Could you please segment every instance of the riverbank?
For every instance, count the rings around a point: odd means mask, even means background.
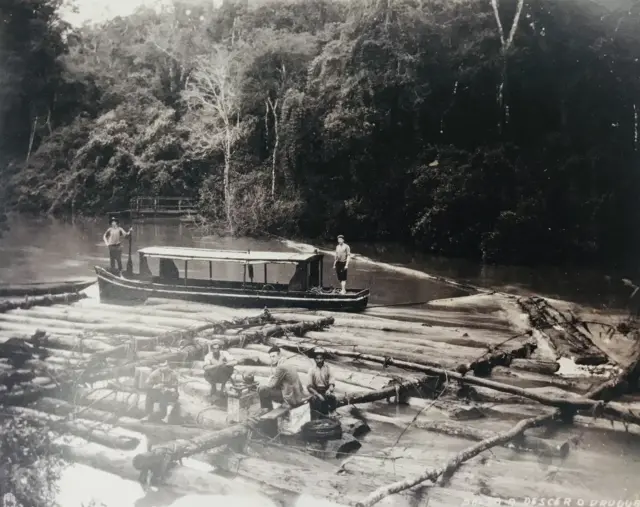
[[[311,326],[297,336],[278,337],[271,324],[229,330],[220,337],[230,345],[229,352],[241,361],[238,370],[263,381],[268,375],[267,343],[276,343],[286,349],[287,360],[303,375],[311,363],[304,351],[319,344],[330,350],[338,397],[350,405],[340,411],[343,417],[365,420],[370,432],[358,436],[359,449],[347,458],[329,458],[297,444],[263,440],[256,433],[240,456],[202,449],[190,458],[215,467],[217,476],[203,475],[188,464],[175,470],[169,478],[170,502],[179,494],[231,494],[249,489],[267,495],[280,505],[292,505],[302,492],[347,504],[360,501],[375,488],[441,465],[455,453],[469,447],[475,439],[508,429],[521,419],[554,412],[547,400],[578,400],[606,379],[611,378],[633,358],[635,341],[618,333],[606,337],[613,317],[607,315],[599,326],[590,314],[590,344],[607,357],[605,365],[578,368],[570,350],[558,348],[559,338],[552,339],[542,324],[532,327],[521,299],[505,294],[479,293],[431,302],[420,309],[377,307],[358,315],[291,310],[272,314],[278,327],[304,322]],[[609,499],[633,499],[638,468],[638,430],[586,412],[575,416],[574,425],[556,427],[552,435],[543,429],[527,431],[528,444],[502,447],[470,460],[446,484],[393,496],[393,506],[411,505],[418,497],[444,507],[473,499],[489,503],[514,497],[516,504],[525,504],[530,497],[582,498],[586,501]],[[225,411],[204,401],[208,390],[197,357],[183,360],[184,343],[156,341],[157,336],[181,336],[193,343],[211,338],[210,330],[194,335],[199,326],[256,316],[256,312],[166,300],[149,300],[146,305],[125,307],[101,304],[89,290],[90,297],[73,304],[15,310],[0,315],[0,340],[18,334],[28,339],[34,331],[46,329],[49,335],[50,366],[91,373],[87,361],[97,352],[137,341],[137,364],[153,364],[153,357],[175,355],[185,417],[202,432],[227,427]],[[119,420],[92,425],[115,436],[118,426],[141,439],[153,438],[156,445],[177,438],[188,438],[193,426],[144,426],[138,422],[144,394],[132,392],[131,377],[121,375],[117,366],[133,359],[108,359],[113,378],[65,393],[52,390],[29,406],[38,412],[64,414],[75,407],[81,411],[75,420],[101,419],[103,411],[119,414]],[[67,458],[134,479],[133,451],[114,450],[101,444],[80,441],[66,447]],[[423,374],[410,364],[456,371],[463,365],[472,365],[463,391],[458,381],[447,376],[416,388]],[[619,406],[625,410],[638,407],[639,399],[626,395]],[[574,343],[573,329],[566,327],[563,342]],[[314,331],[313,324],[329,317],[332,323]],[[258,336],[265,336],[263,343],[251,343]],[[108,324],[117,313],[118,325]]]

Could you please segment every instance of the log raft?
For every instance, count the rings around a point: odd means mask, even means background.
[[[282,448],[279,440],[267,440],[243,424],[230,426],[224,406],[209,405],[201,362],[211,339],[220,339],[240,363],[238,373],[252,373],[263,381],[270,375],[268,346],[278,345],[305,385],[313,349],[320,344],[330,353],[328,364],[333,367],[339,404],[349,406],[349,418],[343,414],[343,427],[372,427],[366,448],[392,448],[396,435],[390,441],[383,428],[396,427],[397,432],[415,432],[404,445],[431,456],[435,434],[459,451],[471,440],[478,442],[476,450],[484,447],[487,441],[546,459],[566,458],[570,434],[551,439],[543,434],[527,435],[514,442],[512,437],[524,434],[524,429],[553,423],[554,431],[569,432],[566,423],[558,429],[556,421],[570,421],[575,414],[610,419],[611,432],[628,428],[634,436],[640,420],[633,402],[615,400],[637,384],[639,367],[625,371],[623,383],[617,378],[589,391],[594,379],[564,380],[557,375],[559,364],[547,352],[555,349],[557,356],[581,353],[596,357],[592,344],[581,349],[574,339],[562,349],[563,336],[531,335],[535,326],[523,326],[523,309],[513,296],[483,294],[437,302],[419,311],[382,309],[356,316],[305,311],[255,313],[165,301],[138,307],[103,305],[80,296],[31,298],[0,311],[0,345],[15,337],[24,344],[20,366],[14,366],[17,357],[0,358],[0,378],[14,383],[10,389],[0,385],[0,402],[18,417],[74,435],[75,441],[59,443],[69,458],[137,479],[140,470],[166,458],[214,459],[214,466],[237,473],[251,483],[270,484],[296,495],[307,490],[326,498],[360,500],[385,481],[380,475],[367,480],[347,467]],[[180,375],[180,425],[143,422],[145,395],[130,381],[139,368],[149,368],[168,360]],[[179,465],[170,471],[165,486],[185,492],[209,493],[235,490],[233,481]],[[510,414],[543,414],[538,421],[522,423],[506,436],[491,425],[505,425]],[[267,450],[256,455],[254,446],[226,451],[228,443],[258,441]],[[338,441],[315,455],[334,459],[343,443]],[[446,420],[452,413],[481,412],[479,419]],[[465,500],[460,490],[448,496],[449,504]],[[410,407],[390,409],[390,403],[407,403]],[[600,475],[605,476],[614,467],[601,465]],[[538,349],[542,339],[548,341],[545,354]],[[467,495],[483,489],[470,483]],[[132,452],[133,435],[138,435],[138,448]],[[571,445],[572,456],[584,452]],[[37,346],[47,357],[32,354]],[[409,411],[421,411],[414,421]],[[539,483],[541,497],[547,485]],[[514,471],[521,462],[511,461]],[[535,378],[535,387],[525,385]],[[589,466],[599,468],[597,460]],[[141,445],[145,438],[150,448]]]

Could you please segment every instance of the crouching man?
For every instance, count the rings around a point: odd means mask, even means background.
[[[259,386],[258,391],[261,407],[265,413],[273,409],[273,402],[283,403],[292,408],[299,406],[305,401],[304,389],[299,377],[298,373],[292,365],[287,365],[281,355],[280,347],[274,346],[269,351],[270,360],[271,360],[272,373],[267,383]]]
[[[146,383],[146,398],[145,409],[146,415],[144,420],[148,420],[153,415],[155,404],[158,403],[160,411],[159,415],[163,422],[168,423],[173,412],[178,402],[178,378],[175,372],[171,370],[166,361],[150,374]]]
[[[217,384],[221,384],[221,392],[224,393],[226,385],[234,372],[234,368],[237,362],[227,351],[221,350],[221,341],[216,339],[209,343],[209,350],[204,359],[204,378],[211,384],[210,396],[214,397],[217,393]]]
[[[335,384],[330,368],[325,362],[327,352],[323,349],[319,348],[314,351],[315,365],[308,371],[308,390],[312,397],[310,401],[311,414],[314,419],[328,415],[336,409],[337,405],[337,400],[334,394]]]

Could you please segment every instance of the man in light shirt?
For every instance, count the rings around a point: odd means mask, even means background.
[[[167,360],[149,375],[146,384],[146,398],[145,409],[146,415],[144,420],[148,420],[152,416],[155,404],[159,403],[160,412],[159,416],[163,418],[163,422],[168,423],[178,401],[178,379],[177,375],[169,366]],[[171,405],[171,411],[168,412],[169,405]]]
[[[337,277],[341,285],[341,293],[346,294],[346,288],[348,268],[351,254],[349,246],[345,243],[343,234],[337,237],[338,243],[336,248],[334,265],[333,266],[336,272]]]
[[[111,226],[105,233],[103,237],[104,242],[109,250],[110,263],[111,271],[115,273],[117,268],[117,272],[119,275],[122,271],[122,239],[129,236],[132,231],[131,227],[128,232],[124,231],[119,225],[117,218],[113,217],[111,221]]]
[[[311,367],[308,373],[308,390],[312,396],[310,401],[310,405],[312,412],[312,418],[322,417],[327,415],[335,410],[337,406],[337,400],[334,394],[335,386],[335,382],[329,366],[325,363],[326,353],[323,349],[319,348],[314,351],[315,365]]]
[[[211,387],[210,395],[214,397],[217,393],[217,384],[221,384],[221,392],[224,393],[226,384],[232,376],[237,361],[226,351],[221,349],[221,341],[216,339],[209,343],[209,351],[204,360],[204,377],[210,383]]]

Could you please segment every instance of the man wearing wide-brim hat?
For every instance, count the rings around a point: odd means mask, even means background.
[[[343,235],[338,235],[337,239],[338,243],[335,253],[335,260],[333,266],[336,272],[337,278],[341,285],[341,293],[346,294],[346,288],[348,268],[351,254],[349,246],[345,242]]]

